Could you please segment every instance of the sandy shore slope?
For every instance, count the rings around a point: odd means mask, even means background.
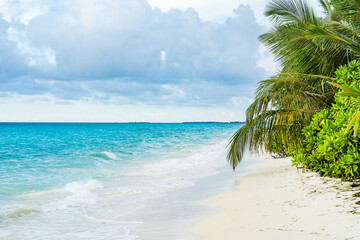
[[[257,239],[284,239],[289,240],[299,239],[303,240],[312,239],[352,239],[360,239],[360,205],[356,204],[360,197],[353,197],[354,194],[360,192],[360,188],[350,183],[328,178],[321,178],[315,173],[304,172],[291,165],[290,158],[274,159],[270,157],[264,157],[263,161],[256,166],[257,170],[244,178],[237,180],[233,192],[208,200],[204,203],[215,206],[219,209],[214,215],[204,218],[190,227],[189,231],[205,240],[233,240],[242,239],[246,240]]]

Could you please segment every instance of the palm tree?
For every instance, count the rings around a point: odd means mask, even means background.
[[[324,10],[324,16],[317,16],[312,8],[303,0],[274,0],[267,5],[265,14],[273,24],[273,28],[267,33],[260,36],[260,41],[267,46],[282,66],[281,72],[269,79],[260,82],[255,95],[255,99],[246,112],[246,124],[235,133],[229,143],[228,160],[234,169],[240,162],[246,149],[256,152],[262,150],[274,152],[279,145],[283,146],[284,150],[295,149],[302,146],[303,137],[301,130],[310,123],[312,116],[323,109],[330,108],[334,100],[334,90],[326,81],[335,81],[334,72],[340,66],[359,57],[360,53],[360,2],[353,0],[351,4],[343,0],[323,0],[319,1]]]

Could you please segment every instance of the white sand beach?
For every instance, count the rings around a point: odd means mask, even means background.
[[[353,197],[354,194],[360,192],[360,188],[349,182],[340,183],[340,180],[320,177],[317,173],[306,172],[291,165],[290,158],[276,159],[269,156],[264,156],[262,161],[255,166],[256,170],[244,178],[237,180],[233,192],[207,200],[204,204],[212,205],[218,209],[216,213],[197,222],[188,229],[191,233],[204,240],[261,239],[302,239],[344,239],[360,239],[360,205],[356,204],[360,197]]]

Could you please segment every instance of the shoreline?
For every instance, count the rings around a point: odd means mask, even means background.
[[[226,239],[251,239],[354,239],[360,239],[360,205],[356,204],[360,197],[353,197],[354,194],[360,192],[360,187],[350,182],[342,182],[338,179],[322,178],[317,173],[307,172],[292,166],[290,158],[276,159],[264,155],[261,162],[253,166],[257,169],[246,176],[235,181],[234,191],[207,200],[202,203],[218,208],[215,213],[194,223],[187,231],[201,239],[211,240]]]
[[[163,220],[151,224],[145,222],[137,228],[137,227],[131,229],[131,233],[138,237],[136,239],[177,239],[196,240],[198,238],[186,230],[195,222],[211,214],[215,213],[216,209],[212,206],[201,204],[201,202],[207,199],[215,197],[220,194],[225,194],[233,190],[232,184],[236,179],[245,177],[249,173],[254,171],[253,167],[259,160],[252,158],[254,160],[243,162],[242,164],[242,168],[235,174],[227,164],[222,166],[216,167],[214,172],[210,175],[203,177],[197,178],[193,186],[169,192],[160,198],[154,199],[148,202],[152,209],[163,208],[167,209],[165,213],[167,214],[161,218]],[[218,159],[220,161],[224,159],[226,155],[222,154]],[[150,216],[154,219],[154,214]],[[156,216],[159,217],[159,212]]]

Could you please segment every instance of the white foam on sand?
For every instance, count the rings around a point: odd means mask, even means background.
[[[155,162],[143,165],[139,171],[126,174],[129,175],[140,175],[155,176],[170,175],[174,173],[183,172],[194,169],[198,168],[200,170],[208,167],[214,169],[217,167],[222,166],[226,163],[222,160],[223,154],[226,144],[225,140],[224,142],[210,144],[194,149],[186,151],[188,156],[178,158],[176,157]],[[209,175],[213,174],[213,172],[208,172]]]
[[[113,153],[108,151],[104,151],[100,153],[104,155],[108,158],[114,160],[118,160],[118,157]]]
[[[132,232],[144,220],[138,216],[151,216],[152,209],[146,206],[146,202],[150,199],[159,199],[169,192],[190,187],[196,183],[197,179],[217,173],[217,167],[226,165],[224,154],[226,143],[225,141],[180,150],[169,154],[166,159],[151,159],[147,162],[143,160],[131,166],[131,172],[127,171],[125,175],[121,171],[111,174],[111,178],[101,178],[102,181],[92,179],[70,182],[59,188],[21,195],[27,199],[26,206],[15,205],[15,215],[20,213],[18,223],[9,227],[11,234],[9,238],[18,239],[22,238],[21,228],[28,229],[34,236],[44,236],[44,239],[60,239],[61,234],[68,239],[137,239]],[[100,161],[113,160],[120,160],[115,154],[109,151],[105,151],[90,155]],[[167,214],[160,211],[157,218],[163,218],[162,222],[166,224]],[[31,215],[31,222],[27,221],[27,217],[22,217],[24,213]],[[176,208],[176,206],[169,206],[169,209]],[[145,221],[152,221],[147,217]],[[1,233],[6,236],[7,232]],[[46,227],[39,224],[44,223]]]

